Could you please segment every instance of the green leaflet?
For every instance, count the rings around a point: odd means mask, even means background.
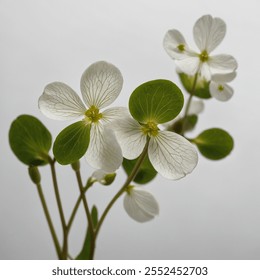
[[[79,121],[72,124],[61,131],[57,137],[54,143],[53,152],[56,159],[60,164],[64,165],[73,163],[81,158],[86,152],[89,144],[90,138],[90,125],[86,125],[84,121]]]
[[[192,115],[188,115],[186,119],[185,128],[183,130],[184,118],[179,119],[167,128],[167,130],[175,132],[179,134],[182,134],[180,133],[190,131],[194,129],[196,125],[198,120],[198,116],[194,114]]]
[[[175,118],[180,112],[183,106],[184,99],[181,91],[175,84],[168,80],[153,80],[145,83],[136,88],[131,95],[129,102],[129,108],[130,112],[134,119],[142,123],[153,122],[159,124],[167,122]]]
[[[230,154],[232,150],[234,145],[233,138],[225,131],[221,129],[217,128],[213,128],[204,131],[200,134],[194,139],[192,139],[192,142],[196,144],[198,148],[202,155],[209,159],[214,160],[218,160],[223,158]]]
[[[12,123],[9,132],[9,142],[12,150],[18,159],[27,165],[34,166],[44,165],[48,163],[48,153],[51,147],[52,143],[52,138],[50,133],[44,125],[36,118],[30,115],[22,115],[17,117]]]
[[[133,181],[139,184],[145,184],[149,182],[154,179],[157,174],[157,172],[152,165],[149,160],[148,156],[146,156],[136,176]],[[124,158],[123,163],[123,167],[127,174],[129,176],[138,159],[130,160]]]
[[[195,91],[193,95],[203,99],[207,99],[211,98],[211,96],[209,90],[209,82],[205,81],[205,80],[198,77],[197,83],[196,84]],[[179,73],[179,77],[184,87],[187,91],[189,93],[191,93],[195,76],[189,76],[184,73]]]
[[[87,229],[86,236],[84,241],[82,249],[78,256],[77,255],[76,260],[89,260],[90,258],[90,254],[91,238],[92,238],[88,227]],[[94,228],[95,228],[98,222],[98,212],[96,206],[93,206],[91,211],[91,215]]]

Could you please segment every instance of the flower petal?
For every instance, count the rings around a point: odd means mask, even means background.
[[[228,101],[233,95],[233,89],[227,84],[223,83],[219,83],[212,81],[211,80],[210,87],[210,93],[212,96],[213,97],[220,101]]]
[[[100,109],[105,107],[111,104],[118,96],[122,88],[123,84],[123,78],[118,68],[111,64],[104,61],[100,61],[93,64],[88,67],[83,74],[81,78],[81,90],[84,102],[90,107],[93,105]]]
[[[107,172],[103,171],[105,170],[99,169],[95,171],[94,171],[91,176],[91,178],[96,179],[94,180],[101,181],[107,174]]]
[[[138,157],[141,153],[143,150],[146,143],[146,135],[142,132],[142,128],[140,124],[132,118],[130,116],[122,119],[114,124],[114,129],[116,137],[121,147],[122,151],[124,157],[128,159],[134,159]]]
[[[238,65],[237,66],[237,62],[233,56],[229,55],[221,54],[222,55],[211,56],[208,62],[209,65],[213,74],[220,74],[229,73],[235,71]]]
[[[90,132],[90,141],[88,149],[86,154],[86,158],[89,164],[93,167],[97,169],[101,169],[107,172],[113,172],[118,169],[121,164],[123,159],[122,156],[122,152],[113,132],[105,127],[99,123],[100,124],[92,124]]]
[[[178,30],[172,29],[173,30],[169,30],[166,34],[163,41],[163,45],[165,50],[171,58],[176,59],[178,59],[186,57],[187,55],[186,51],[190,50],[189,49],[183,36]]]
[[[44,90],[43,94],[39,97],[38,105],[41,112],[46,116],[52,119],[59,120],[72,120],[84,114],[86,109],[83,103],[75,91],[65,84],[60,82],[54,82],[47,85]]]
[[[206,50],[209,54],[211,52],[220,44],[224,37],[226,32],[226,25],[224,21],[222,19],[218,18],[214,18],[210,15],[206,15],[198,19],[194,26],[193,30],[193,34],[195,42],[199,49],[202,51]]]
[[[148,151],[149,158],[156,171],[166,178],[175,180],[183,177],[189,173],[191,173],[197,164],[198,160],[198,156],[196,151],[193,145],[187,140],[183,137],[173,132],[167,131],[161,131],[156,137],[152,137],[149,144]]]
[[[129,116],[129,112],[127,108],[125,107],[115,107],[107,109],[102,112],[102,120],[107,123],[113,123],[113,122],[121,119],[127,116]]]
[[[94,172],[93,173],[89,179],[88,182],[89,185],[91,186],[93,183],[98,182],[103,185],[107,185],[105,186],[112,184],[116,176],[116,173],[108,173],[103,170],[99,169]]]
[[[220,82],[224,83],[231,82],[236,76],[236,72],[230,72],[232,73],[222,74],[216,74],[212,75],[212,80],[216,82]]]
[[[203,62],[205,63],[201,63],[201,66],[199,71],[201,78],[205,79],[206,81],[210,81],[212,76],[210,67],[207,62]]]
[[[159,206],[153,195],[148,192],[144,190],[143,190],[142,190],[134,188],[129,191],[131,193],[126,193],[125,197],[124,198],[124,207],[128,215],[135,220],[142,223],[142,222],[146,222],[154,218],[154,216],[159,214]]]
[[[185,58],[177,60],[175,62],[177,66],[180,70],[188,75],[194,76],[198,71],[200,66],[200,61],[198,55],[193,54],[195,55],[191,56],[188,56]]]

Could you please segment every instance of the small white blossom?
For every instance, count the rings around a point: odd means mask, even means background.
[[[147,141],[148,136],[150,139],[148,147],[148,155],[150,160],[156,171],[166,178],[175,180],[184,177],[194,169],[197,164],[198,158],[197,152],[192,144],[182,136],[170,131],[160,131],[156,123],[149,121],[147,123],[141,124],[129,116],[116,122],[114,128],[117,139],[122,149],[123,156],[128,159],[135,159],[142,153]]]
[[[114,135],[107,125],[115,120],[125,114],[126,108],[119,107],[111,108],[101,111],[100,110],[111,104],[118,96],[122,88],[123,83],[123,79],[119,70],[113,65],[104,61],[100,61],[89,66],[83,74],[80,82],[82,97],[86,105],[86,107],[74,90],[64,83],[58,82],[51,83],[46,86],[42,95],[39,99],[39,108],[43,114],[52,119],[59,120],[73,120],[78,117],[83,117],[83,121],[91,125],[89,146],[86,155],[86,159],[92,167],[110,172],[114,171],[122,164],[122,153]]]
[[[124,207],[127,213],[130,217],[136,221],[141,223],[146,222],[152,220],[155,216],[159,214],[159,206],[156,200],[152,194],[146,191],[139,188],[139,189],[133,186],[129,186],[126,192],[124,199]]]
[[[220,101],[228,101],[233,95],[233,88],[228,85],[227,83],[232,81],[236,76],[236,72],[231,72],[233,73],[223,74],[217,74],[213,75],[209,86],[211,96],[215,98]]]
[[[222,19],[218,18],[214,18],[210,15],[205,15],[198,19],[193,28],[193,36],[196,44],[199,50],[199,53],[190,49],[181,33],[175,29],[169,30],[165,35],[163,43],[165,49],[169,56],[174,59],[177,66],[183,72],[192,76],[198,73],[204,77],[207,81],[211,79],[212,74],[217,73],[229,73],[234,71],[237,67],[237,63],[233,56],[223,54],[217,55],[211,55],[212,51],[222,42],[226,32],[226,25]]]

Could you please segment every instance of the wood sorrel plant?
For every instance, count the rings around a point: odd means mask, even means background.
[[[137,87],[130,96],[128,107],[109,107],[118,96],[123,86],[123,79],[119,70],[112,64],[102,61],[97,62],[89,66],[82,76],[80,84],[83,103],[80,97],[66,84],[57,81],[46,86],[42,95],[39,99],[39,109],[47,117],[57,120],[78,120],[61,131],[52,145],[52,135],[39,120],[29,115],[22,115],[12,122],[9,134],[10,145],[17,158],[28,166],[29,176],[37,188],[40,199],[52,237],[58,258],[63,259],[70,259],[68,236],[80,204],[84,206],[88,227],[82,249],[74,259],[93,259],[98,235],[105,218],[116,201],[124,194],[124,208],[131,218],[139,222],[145,222],[154,218],[159,212],[159,206],[152,194],[134,184],[142,185],[151,182],[158,173],[164,177],[173,180],[180,179],[193,171],[197,164],[198,158],[196,146],[202,155],[209,159],[216,160],[226,157],[233,148],[233,138],[222,129],[214,128],[203,131],[196,138],[188,139],[186,133],[194,129],[198,120],[198,115],[203,109],[204,105],[201,100],[193,101],[194,97],[205,100],[213,97],[221,101],[229,100],[233,94],[233,90],[227,83],[235,78],[237,65],[236,60],[230,55],[210,55],[224,37],[227,25],[221,20],[207,15],[200,18],[195,24],[193,31],[196,44],[200,52],[191,51],[180,31],[174,29],[167,31],[164,40],[164,48],[177,65],[180,81],[189,95],[185,107],[183,94],[177,85],[170,81],[161,79],[147,82]],[[56,176],[56,164],[66,165],[70,164],[75,173],[79,191],[79,196],[69,218],[65,217]],[[114,182],[117,170],[122,165],[127,175],[126,181],[117,191],[101,215],[98,215],[98,210],[95,205],[90,209],[86,191],[97,183],[109,185]],[[63,232],[62,243],[58,237],[42,189],[39,167],[49,164]],[[86,183],[82,183],[80,164],[80,159],[84,156],[89,164],[97,170],[89,178]],[[53,156],[49,153],[52,146]]]

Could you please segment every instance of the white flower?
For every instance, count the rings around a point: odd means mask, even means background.
[[[127,189],[126,194],[124,198],[124,207],[128,215],[136,221],[141,223],[149,221],[159,214],[159,206],[153,195],[148,192],[144,190],[138,189],[137,188],[133,186],[129,186]]]
[[[122,149],[123,156],[128,159],[135,159],[142,153],[147,141],[148,136],[150,139],[148,147],[148,155],[150,160],[156,171],[166,178],[175,180],[183,177],[194,169],[197,164],[198,158],[197,152],[192,144],[182,136],[170,131],[160,131],[156,123],[149,121],[143,124],[140,124],[135,120],[129,116],[120,120],[116,123],[114,128],[117,139]]]
[[[233,73],[223,74],[216,74],[212,76],[212,79],[209,86],[211,96],[215,98],[220,101],[226,101],[230,99],[233,95],[233,89],[227,83],[232,81],[236,76],[236,72],[231,72]]]
[[[163,43],[165,49],[169,56],[174,59],[177,66],[179,68],[185,73],[192,76],[198,73],[204,77],[207,81],[211,79],[212,74],[217,73],[228,73],[234,71],[237,67],[237,63],[233,56],[223,54],[219,55],[211,55],[211,53],[222,41],[226,32],[226,25],[222,19],[218,18],[214,18],[210,15],[205,15],[198,19],[193,28],[193,36],[196,44],[200,51],[201,52],[196,52],[190,49],[181,33],[175,29],[169,30],[165,35]]]
[[[111,108],[101,111],[100,110],[111,104],[117,97],[122,89],[123,79],[119,70],[113,65],[103,61],[99,61],[89,66],[83,74],[80,82],[82,97],[86,105],[86,107],[74,90],[64,83],[58,82],[51,83],[46,86],[42,95],[39,99],[39,108],[43,114],[52,119],[59,120],[72,120],[81,116],[86,123],[91,125],[89,146],[86,155],[87,160],[91,166],[97,169],[102,169],[108,172],[112,172],[118,168],[122,162],[122,153],[119,145],[112,131],[106,126],[116,119],[121,117],[127,109],[119,107]]]

